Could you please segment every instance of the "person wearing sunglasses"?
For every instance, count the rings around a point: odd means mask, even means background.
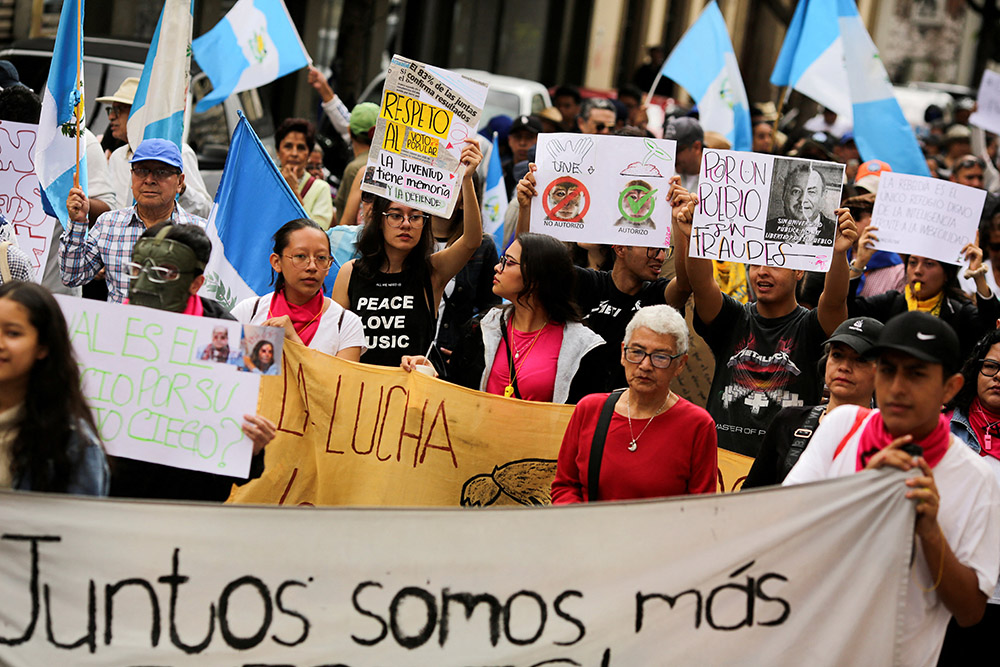
[[[233,309],[233,315],[238,321],[248,324],[284,327],[287,339],[325,353],[352,361],[358,361],[365,347],[363,326],[359,317],[323,294],[323,284],[333,263],[329,237],[315,221],[305,218],[287,222],[272,235],[274,243],[270,261],[275,277],[275,289],[272,293],[244,300]]]
[[[233,317],[219,303],[197,295],[205,280],[203,271],[210,258],[212,244],[205,231],[197,226],[164,221],[146,230],[136,242],[130,260],[126,265],[124,278],[129,284],[128,303],[177,313],[233,321]],[[276,425],[262,415],[246,414],[241,428],[253,444],[253,455],[248,478],[241,478],[171,467],[159,464],[111,456],[111,473],[110,495],[116,497],[186,500],[222,502],[228,498],[233,484],[240,485],[260,476],[264,468],[264,447],[276,436]],[[217,337],[214,330],[212,346],[228,347],[228,334]],[[228,363],[231,355],[227,350],[222,358],[210,350],[211,357]]]
[[[137,148],[131,158],[131,182],[135,205],[103,213],[92,227],[87,227],[90,202],[81,188],[72,188],[66,200],[70,221],[60,240],[59,264],[62,281],[66,286],[79,286],[92,281],[104,268],[108,291],[108,302],[123,303],[129,293],[129,280],[125,265],[131,259],[136,241],[145,231],[164,220],[176,224],[189,224],[204,228],[207,221],[188,212],[175,200],[185,184],[181,151],[173,142],[162,139],[145,139]]]
[[[962,369],[964,381],[963,387],[947,407],[953,409],[950,425],[951,433],[977,453],[988,466],[1000,484],[1000,330],[992,329],[976,343]],[[952,619],[947,630],[939,664],[956,664],[971,663],[992,649],[1000,623],[1000,584],[987,602],[983,619],[974,626],[962,628]]]
[[[620,349],[620,360],[628,380],[627,389],[587,396],[577,404],[564,435],[551,488],[552,504],[559,504],[649,498],[715,492],[717,472],[717,440],[715,423],[706,411],[671,392],[671,382],[686,365],[689,336],[686,322],[676,310],[666,305],[642,307],[629,322]]]
[[[587,134],[609,134],[615,129],[616,121],[616,111],[614,105],[609,99],[600,97],[588,97],[582,102],[577,120],[577,127],[580,133]]]
[[[358,236],[357,245],[359,257],[346,263],[339,272],[333,290],[333,300],[360,316],[364,326],[366,350],[360,360],[365,363],[386,366],[398,366],[405,355],[426,355],[434,337],[438,307],[447,284],[467,264],[481,244],[483,234],[480,208],[472,177],[483,157],[476,139],[466,139],[459,160],[466,167],[460,191],[464,202],[462,233],[454,243],[437,252],[433,252],[434,242],[430,215],[405,203],[376,197],[369,217]]]

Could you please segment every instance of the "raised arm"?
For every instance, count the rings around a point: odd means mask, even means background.
[[[672,216],[673,232],[681,245],[677,246],[678,251],[684,248],[686,276],[694,295],[696,314],[704,324],[711,324],[721,311],[724,301],[722,292],[713,275],[711,260],[693,257],[689,254],[692,230],[693,211],[698,199],[692,197],[692,201]]]
[[[452,245],[432,255],[431,262],[433,270],[432,281],[437,297],[449,280],[460,272],[481,244],[483,232],[480,207],[474,185],[473,175],[482,160],[482,154],[477,141],[473,139],[466,139],[461,156],[461,162],[466,168],[462,185],[463,211],[463,233]]]
[[[838,216],[838,227],[835,240],[831,266],[825,278],[824,288],[817,305],[817,313],[820,324],[827,335],[832,335],[833,331],[848,317],[847,299],[849,288],[849,269],[847,261],[847,252],[853,245],[858,236],[856,224],[847,208],[841,208],[834,211]]]
[[[64,285],[71,286],[83,285],[93,279],[104,266],[97,244],[97,237],[103,227],[96,223],[93,229],[88,231],[88,218],[90,203],[87,197],[80,188],[71,188],[67,198],[67,208],[69,215],[69,225],[62,235],[58,254],[61,279]]]
[[[536,163],[529,163],[527,173],[519,182],[516,188],[516,197],[518,205],[518,219],[515,233],[515,237],[530,231],[530,211],[532,198],[537,196],[536,179],[534,172],[538,169]]]
[[[675,219],[689,224],[692,220],[696,203],[695,197],[688,191],[680,185],[680,176],[671,176],[667,199],[672,208],[672,215],[671,219],[672,233],[671,240],[674,250],[673,254],[674,262],[675,276],[667,285],[664,292],[665,303],[679,310],[686,304],[689,297],[692,293],[691,285],[687,274],[686,261],[688,250],[688,238],[683,234],[679,233],[673,223]]]

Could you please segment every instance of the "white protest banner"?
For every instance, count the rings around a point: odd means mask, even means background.
[[[833,163],[752,153],[704,149],[697,193],[699,200],[692,226],[690,256],[717,260],[821,272],[829,271],[837,227],[837,219],[834,210],[839,207],[845,165]]]
[[[964,264],[961,248],[975,240],[986,194],[984,190],[933,178],[909,175],[896,172],[884,172],[880,178],[879,188],[870,223],[878,227],[876,248],[880,250],[923,256],[947,263]]]
[[[0,213],[14,226],[18,245],[28,258],[33,268],[35,282],[41,282],[56,219],[45,214],[42,205],[39,184],[35,171],[34,158],[37,130],[38,125],[0,121]]]
[[[613,667],[684,664],[725,665],[898,665],[900,626],[911,554],[914,513],[900,471],[868,472],[817,484],[672,500],[531,509],[262,508],[70,498],[45,494],[0,493],[0,563],[0,663],[16,665],[330,665],[410,667],[476,665],[577,665]]]
[[[670,205],[666,200],[677,152],[677,143],[669,139],[650,139],[643,137],[613,137],[602,134],[539,134],[535,154],[538,195],[531,203],[532,230],[561,240],[664,248],[670,245]]]
[[[1000,73],[990,70],[984,70],[978,93],[976,111],[970,115],[969,122],[993,133],[1000,133]]]
[[[463,75],[394,55],[387,70],[380,109],[361,189],[438,216],[449,218],[454,209],[465,172],[459,159],[466,139],[474,139],[488,90],[487,85]]]
[[[64,296],[56,297],[64,313],[80,369],[84,394],[92,410],[106,450],[112,455],[182,468],[238,476],[247,476],[253,446],[241,429],[244,414],[257,413],[260,375],[236,370],[244,358],[240,348],[241,326],[238,322],[191,316],[136,306],[126,306]]]

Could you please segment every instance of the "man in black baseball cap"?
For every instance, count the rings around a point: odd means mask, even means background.
[[[926,313],[915,311],[898,315],[887,322],[871,352],[878,355],[875,384],[879,410],[867,411],[860,408],[844,408],[830,415],[818,429],[810,445],[785,480],[786,485],[834,478],[865,469],[892,467],[917,473],[905,479],[906,497],[915,501],[917,554],[913,560],[903,617],[900,664],[936,664],[947,626],[953,615],[960,627],[976,624],[982,617],[1000,571],[1000,487],[981,458],[949,432],[949,420],[940,407],[953,398],[963,384],[958,336],[945,321]]]
[[[768,427],[759,451],[742,488],[752,488],[780,484],[799,459],[817,428],[826,415],[843,405],[867,408],[872,405],[876,365],[871,355],[884,324],[873,318],[861,317],[844,320],[824,343],[825,355],[821,361],[826,386],[829,390],[829,402],[815,406],[793,406],[784,408],[776,414]]]
[[[537,143],[538,134],[543,130],[540,120],[532,115],[521,115],[514,119],[507,136],[507,140],[511,155],[502,162],[507,190],[508,200],[512,196],[514,187],[519,179],[514,174],[516,165],[530,161],[534,159],[534,150]]]

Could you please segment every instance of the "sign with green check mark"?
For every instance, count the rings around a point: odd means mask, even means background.
[[[621,215],[628,221],[634,223],[644,223],[649,219],[655,209],[655,195],[659,190],[651,189],[643,185],[636,184],[628,187],[620,193],[618,204],[618,208]]]

